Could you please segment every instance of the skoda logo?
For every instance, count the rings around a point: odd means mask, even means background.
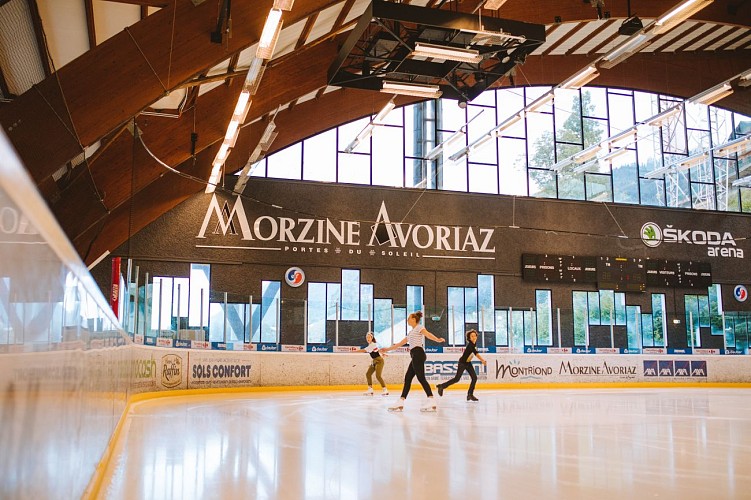
[[[744,302],[747,300],[748,296],[748,292],[746,287],[742,285],[737,285],[734,289],[734,295],[735,299],[739,302]]]
[[[642,226],[641,231],[641,238],[644,244],[649,247],[656,247],[660,245],[663,237],[661,228],[655,223],[651,222],[647,222]]]
[[[286,271],[285,276],[285,280],[288,285],[292,287],[299,287],[304,283],[305,279],[305,275],[303,271],[298,267],[291,267]]]

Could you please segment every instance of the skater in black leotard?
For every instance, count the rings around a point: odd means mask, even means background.
[[[445,389],[459,381],[465,369],[471,377],[471,381],[467,395],[467,401],[476,402],[479,400],[473,395],[477,379],[477,375],[471,363],[472,358],[474,354],[485,366],[488,362],[477,352],[476,344],[478,335],[475,330],[469,330],[466,335],[467,345],[458,363],[456,375],[450,380],[436,386],[439,396],[442,396]]]

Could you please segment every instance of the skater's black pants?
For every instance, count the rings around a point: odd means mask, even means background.
[[[460,381],[462,375],[465,370],[467,371],[471,378],[471,382],[468,391],[467,395],[472,395],[477,381],[477,376],[474,368],[470,362],[462,362],[458,362],[457,371],[456,375],[450,380],[440,384],[444,389]]]
[[[415,375],[423,388],[427,396],[431,397],[433,395],[430,386],[427,381],[425,375],[425,369],[424,364],[426,360],[426,354],[422,347],[415,347],[410,350],[411,361],[405,376],[401,398],[406,399],[410,391],[411,385]]]

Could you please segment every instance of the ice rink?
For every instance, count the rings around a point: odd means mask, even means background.
[[[388,413],[386,407],[397,400],[398,387],[392,387],[391,397],[364,397],[361,392],[257,392],[160,398],[134,404],[108,466],[100,497],[118,499],[149,498],[282,498],[477,499],[567,498],[576,499],[642,499],[661,498],[704,499],[751,498],[751,390],[718,388],[634,389],[479,390],[479,403],[467,403],[462,388],[446,391],[435,414],[419,412],[426,396],[415,386],[402,413]]]

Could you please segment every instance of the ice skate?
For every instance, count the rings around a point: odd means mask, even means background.
[[[389,407],[388,410],[390,412],[401,412],[403,411],[404,401],[405,400],[401,399],[394,405]]]
[[[436,386],[438,394],[441,398],[443,396],[444,388],[441,384],[439,384]]]
[[[382,389],[382,396],[388,396],[389,394],[388,388],[384,387]]]
[[[475,396],[470,394],[470,395],[467,396],[467,401],[470,402],[478,402],[479,400]]]
[[[430,397],[427,402],[425,406],[421,408],[420,412],[435,412],[437,411],[437,407],[432,397]]]
[[[373,391],[372,387],[369,387],[365,393],[362,394],[365,396],[372,396],[374,395],[374,391]]]

